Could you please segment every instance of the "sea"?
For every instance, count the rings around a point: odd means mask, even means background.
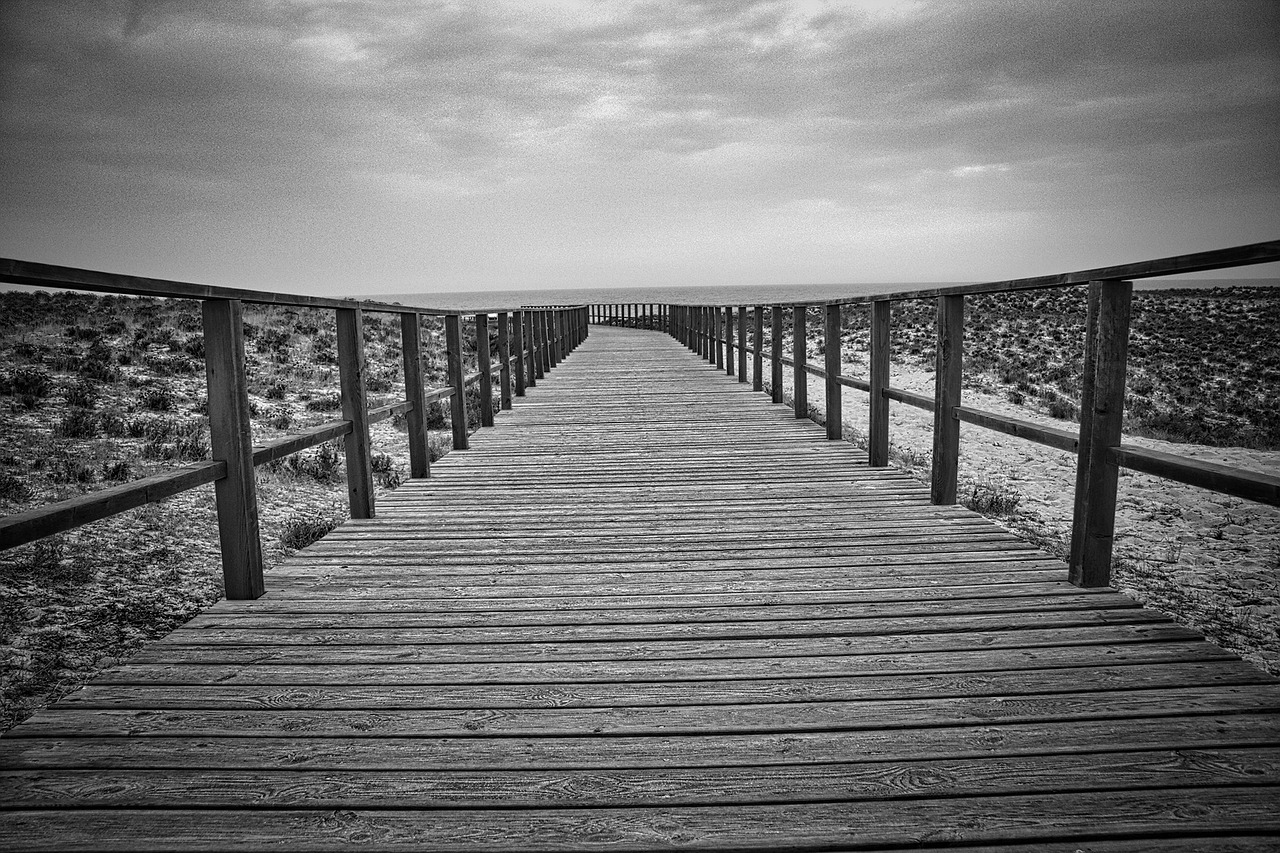
[[[395,293],[372,295],[364,298],[422,308],[467,310],[500,309],[528,306],[640,303],[747,305],[802,302],[817,303],[844,298],[906,292],[973,283],[958,281],[934,282],[879,282],[799,285],[610,287],[471,291],[425,293]],[[1136,290],[1153,290],[1280,286],[1280,278],[1212,278],[1178,279],[1139,279],[1133,284]]]

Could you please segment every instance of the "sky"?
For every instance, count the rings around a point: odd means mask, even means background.
[[[0,256],[200,283],[334,295],[561,287],[991,280],[1063,272],[1280,238],[1280,2],[1276,0],[1091,0],[792,2],[519,0],[448,2],[323,0],[0,2]],[[1280,275],[1273,264],[1222,272],[1223,276]]]

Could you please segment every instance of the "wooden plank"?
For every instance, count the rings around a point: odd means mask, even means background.
[[[330,440],[343,437],[350,434],[352,427],[348,420],[334,420],[301,432],[283,437],[253,447],[253,465],[258,466]]]
[[[146,504],[158,502],[181,492],[225,478],[227,466],[225,461],[207,461],[185,465],[173,470],[12,515],[0,519],[0,551],[115,515]]]
[[[956,420],[972,424],[1037,443],[1074,453],[1078,450],[1079,442],[1078,435],[1068,431],[1039,425],[1025,420],[960,405],[955,407]]]
[[[871,315],[869,405],[868,448],[869,465],[873,467],[884,467],[888,465],[889,438],[889,412],[890,344],[891,302],[887,300],[871,302]]]
[[[1157,774],[1169,788],[1215,787],[1227,779],[1240,786],[1280,786],[1280,748],[1248,749],[1236,748],[1186,755],[1176,749],[1078,755],[1022,756],[999,759],[926,759],[902,763],[844,762],[797,767],[755,766],[596,770],[438,770],[428,774],[406,771],[379,771],[320,776],[288,770],[216,771],[180,769],[127,771],[105,785],[94,771],[0,772],[0,799],[8,810],[49,808],[73,800],[82,808],[172,808],[233,809],[244,799],[269,801],[275,808],[376,809],[435,809],[488,808],[496,801],[508,808],[548,808],[574,806],[635,809],[668,806],[712,806],[729,802],[770,804],[824,801],[875,801],[925,797],[1014,795],[1091,792],[1102,775],[1110,791],[1143,790]]]
[[[499,359],[500,408],[504,411],[511,411],[512,405],[510,314],[501,311],[497,316],[497,336]]]
[[[215,482],[215,491],[225,596],[234,600],[258,598],[265,591],[259,529],[258,512],[243,340],[242,306],[238,300],[207,300],[202,303],[202,313],[212,459],[224,466],[224,476]]]
[[[1121,439],[1132,289],[1131,283],[1126,281],[1105,281],[1100,284],[1096,342],[1096,364],[1093,385],[1093,408],[1081,417],[1089,419],[1089,459],[1085,492],[1087,496],[1078,565],[1070,568],[1069,577],[1072,583],[1083,586],[1105,586],[1109,583],[1114,535],[1118,466],[1109,451],[1119,446]]]
[[[1071,532],[1068,557],[1069,577],[1075,577],[1081,575],[1085,525],[1088,513],[1089,489],[1092,483],[1090,475],[1090,462],[1092,455],[1092,426],[1094,421],[1089,415],[1094,409],[1094,394],[1097,364],[1097,324],[1101,297],[1102,281],[1090,282],[1088,286],[1083,361],[1081,377],[1082,389],[1080,408],[1081,412],[1077,450],[1077,463]]]
[[[304,851],[349,848],[376,838],[380,850],[451,850],[572,849],[607,842],[611,849],[630,850],[681,847],[699,849],[836,849],[837,845],[916,847],[931,840],[950,843],[973,841],[1020,842],[1060,841],[1095,834],[1100,823],[1114,825],[1125,837],[1243,833],[1280,835],[1280,820],[1267,800],[1276,796],[1274,787],[1172,788],[1156,802],[1149,791],[1115,791],[975,797],[782,804],[764,803],[683,807],[521,810],[518,820],[496,820],[489,809],[406,810],[372,809],[349,813],[326,810],[153,810],[87,809],[71,812],[32,810],[9,812],[0,840],[10,850],[132,850],[160,837],[173,847],[194,850],[257,847],[264,837],[288,838],[290,849]],[[1044,821],[1027,821],[1027,814],[1045,815]],[[53,827],[58,827],[57,843],[48,843]]]
[[[525,364],[527,359],[526,352],[527,345],[525,312],[517,309],[512,315],[512,322],[513,346],[516,360],[514,374],[514,392],[516,397],[523,398],[526,393],[527,371]]]
[[[955,504],[957,496],[959,445],[959,422],[955,415],[955,408],[961,405],[964,319],[963,295],[938,297],[937,314],[937,334],[931,491],[931,501],[936,504]]]
[[[828,304],[824,308],[824,350],[826,382],[825,387],[826,394],[825,405],[826,430],[828,440],[838,440],[842,438],[842,389],[838,381],[841,369],[841,306]]]
[[[783,311],[781,305],[775,303],[770,310],[771,324],[770,347],[771,371],[771,395],[773,404],[781,404],[784,400],[782,383],[783,379],[783,369],[782,360],[784,333]]]
[[[793,393],[793,411],[797,419],[808,419],[808,399],[807,395],[808,385],[806,369],[807,353],[807,305],[796,304],[792,309]]]
[[[763,351],[764,329],[764,305],[755,305],[754,312],[753,369],[752,390],[756,392],[763,392]]]
[[[422,374],[420,317],[415,313],[405,312],[400,315],[402,356],[407,403],[406,415],[407,441],[410,458],[410,478],[424,478],[430,475],[430,457],[428,445],[427,417]]]
[[[373,517],[375,513],[372,470],[372,460],[365,380],[367,369],[364,351],[362,311],[344,308],[336,310],[338,361],[340,378],[343,419],[352,423],[351,431],[343,437],[350,517],[360,519]]]
[[[1218,492],[1275,506],[1280,505],[1280,476],[1264,472],[1247,470],[1179,456],[1147,448],[1121,444],[1108,449],[1106,458],[1116,465]]]
[[[450,385],[453,391],[451,402],[452,450],[468,450],[468,424],[465,399],[464,368],[462,358],[463,350],[460,315],[450,314],[445,317],[445,333],[447,357],[447,370]]]

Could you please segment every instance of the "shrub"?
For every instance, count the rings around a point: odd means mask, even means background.
[[[133,471],[132,465],[128,462],[123,460],[117,460],[102,463],[101,472],[103,480],[121,482],[131,479]]]
[[[12,502],[20,502],[28,500],[35,494],[22,478],[13,475],[6,472],[0,472],[0,500]]]
[[[325,442],[318,446],[313,454],[299,452],[288,457],[287,468],[297,475],[308,477],[322,483],[330,483],[338,480],[343,469],[342,456],[335,442]]]
[[[1020,503],[1021,495],[1016,491],[985,482],[974,482],[961,502],[970,509],[983,515],[1009,515],[1015,512]]]
[[[306,411],[323,412],[336,411],[341,409],[341,394],[333,393],[317,397],[308,401],[305,405]]]
[[[39,400],[48,396],[53,386],[52,374],[42,368],[32,367],[19,367],[13,372],[8,383],[11,393],[24,397],[29,397]]]
[[[284,382],[277,380],[267,387],[264,393],[267,399],[278,400],[283,400],[287,397],[288,388]]]
[[[53,482],[67,484],[73,483],[78,484],[88,484],[94,482],[95,478],[94,470],[78,459],[62,458],[51,469],[48,475]]]
[[[311,513],[291,516],[285,523],[281,537],[281,542],[287,549],[302,549],[317,541],[334,529],[341,523],[341,518]]]
[[[173,411],[175,404],[175,396],[172,390],[166,386],[149,386],[140,390],[137,403],[143,408],[151,411],[164,412]]]
[[[91,438],[98,435],[100,428],[100,423],[97,415],[87,409],[79,408],[74,408],[64,415],[55,428],[55,433],[66,438]]]
[[[1078,407],[1072,402],[1064,399],[1058,398],[1049,402],[1048,411],[1051,417],[1064,420],[1074,420],[1078,413]]]
[[[65,402],[69,405],[91,410],[96,406],[99,396],[99,390],[93,383],[82,380],[67,387],[64,392]]]
[[[272,427],[276,429],[288,429],[293,423],[293,417],[291,412],[288,408],[282,407],[270,409],[267,413],[266,421]]]

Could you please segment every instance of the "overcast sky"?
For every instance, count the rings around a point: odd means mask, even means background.
[[[349,294],[531,287],[989,280],[1140,260],[1280,237],[1280,6],[1278,0],[998,2],[587,2],[583,0],[476,0],[472,2],[0,2],[0,256],[232,286]]]

